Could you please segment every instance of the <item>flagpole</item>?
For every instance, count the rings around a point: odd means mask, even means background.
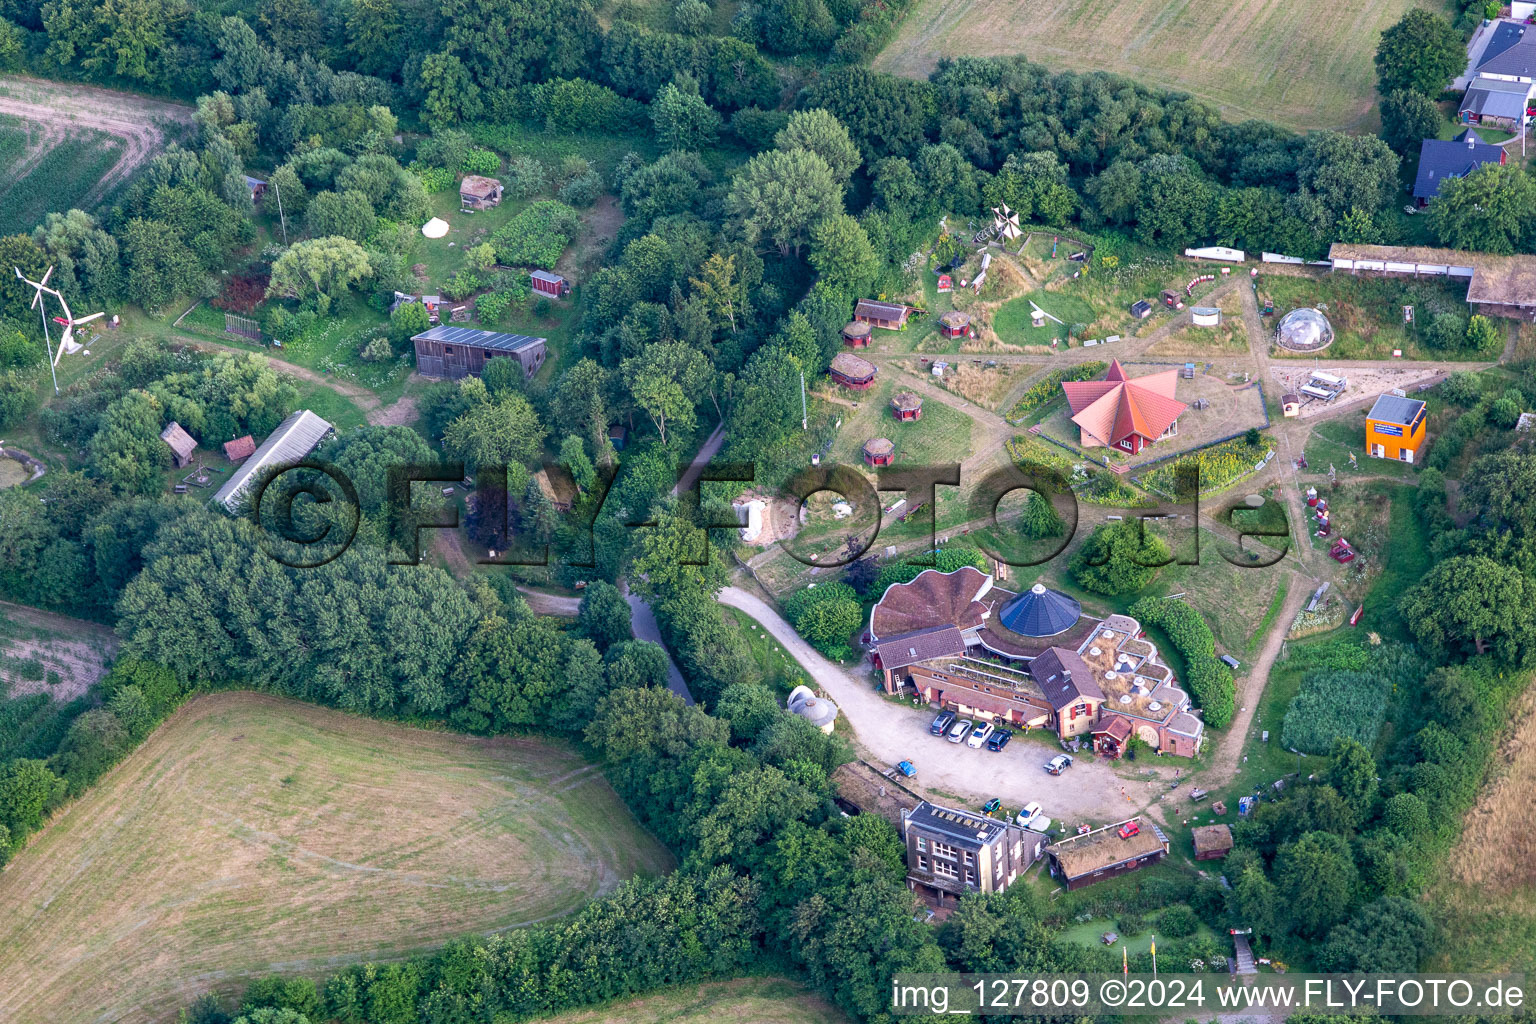
[[[1128,977],[1128,943],[1122,945],[1123,961],[1123,977]]]
[[[1152,969],[1154,980],[1157,976],[1156,955],[1155,935],[1153,935],[1150,947],[1150,951],[1152,960]]]

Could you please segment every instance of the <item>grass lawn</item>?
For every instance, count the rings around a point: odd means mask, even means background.
[[[1403,480],[1414,480],[1421,466],[1395,460],[1372,458],[1367,455],[1364,443],[1364,408],[1357,414],[1332,419],[1317,425],[1308,438],[1304,450],[1310,472],[1326,474],[1330,464],[1334,467],[1340,480],[1346,480],[1352,477],[1386,476]],[[1349,465],[1350,453],[1356,456],[1356,468]]]
[[[597,1008],[569,1012],[547,1019],[548,1024],[715,1024],[723,1020],[738,1024],[843,1024],[847,1019],[838,1009],[789,979],[770,977],[766,978],[744,978],[666,990],[631,999],[613,1002]]]
[[[1407,0],[1349,0],[1341,5],[1303,4],[1280,5],[1253,0],[1217,7],[1138,0],[1106,6],[1056,0],[1030,5],[1018,0],[919,0],[908,14],[894,40],[875,58],[875,68],[915,78],[926,77],[941,57],[1023,55],[1054,70],[1115,72],[1146,84],[1186,92],[1221,107],[1228,119],[1263,118],[1303,131],[1330,128],[1375,131],[1373,57],[1380,33],[1414,5]]]
[[[235,693],[198,697],[174,716],[94,789],[59,815],[0,875],[0,901],[13,910],[0,925],[0,968],[9,982],[0,993],[0,1014],[8,1019],[65,1022],[166,1020],[202,990],[229,995],[252,977],[272,972],[317,975],[361,958],[392,958],[435,947],[451,937],[514,927],[567,913],[631,875],[666,872],[671,856],[633,820],[597,770],[568,747],[532,739],[480,739],[389,724],[273,697]]]
[[[779,643],[749,616],[733,609],[725,608],[723,614],[727,628],[735,630],[743,639],[761,674],[762,681],[783,696],[796,686],[807,681],[804,673]]]
[[[1069,339],[1069,328],[1074,324],[1091,324],[1096,318],[1095,309],[1080,297],[1058,292],[1035,291],[1012,299],[999,308],[993,320],[993,326],[1000,340],[1007,344],[1051,346],[1053,339],[1059,341],[1058,349],[1067,347]],[[1065,322],[1066,326],[1047,318],[1043,327],[1033,327],[1031,300],[1045,312]]]
[[[1250,351],[1247,329],[1243,318],[1240,293],[1236,287],[1219,299],[1216,306],[1221,312],[1221,322],[1215,327],[1188,325],[1153,344],[1145,351],[1148,356],[1171,356],[1208,359],[1247,355]]]
[[[872,438],[885,437],[895,444],[895,466],[961,462],[972,450],[972,433],[975,423],[968,415],[927,394],[928,389],[891,378],[877,378],[873,388],[861,393],[840,391],[839,397],[851,397],[860,404],[857,410],[839,409],[843,422],[831,451],[832,461],[863,467],[862,446]],[[910,389],[924,397],[920,420],[898,422],[892,414],[890,403],[893,394]]]
[[[1258,293],[1275,304],[1276,322],[1292,309],[1308,306],[1323,310],[1335,332],[1335,342],[1317,353],[1289,353],[1271,344],[1271,353],[1275,358],[1316,359],[1392,359],[1394,350],[1401,350],[1405,359],[1442,361],[1497,359],[1505,340],[1502,330],[1486,351],[1467,350],[1445,351],[1428,349],[1404,321],[1402,306],[1413,305],[1416,326],[1428,324],[1436,311],[1465,312],[1466,285],[1438,279],[1420,279],[1327,273],[1316,276],[1261,275]]]

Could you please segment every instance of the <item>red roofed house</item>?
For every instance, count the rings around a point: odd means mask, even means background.
[[[1118,361],[1114,359],[1104,380],[1064,381],[1062,385],[1072,413],[1072,421],[1079,426],[1084,447],[1108,446],[1133,454],[1139,453],[1145,446],[1177,433],[1177,418],[1188,407],[1174,398],[1178,369],[1172,369],[1132,380],[1128,377]]]

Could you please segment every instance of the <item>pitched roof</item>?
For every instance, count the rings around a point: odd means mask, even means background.
[[[923,401],[922,397],[910,391],[903,391],[895,394],[890,402],[893,408],[902,411],[914,411],[921,408]]]
[[[1090,668],[1077,652],[1062,647],[1050,647],[1030,663],[1029,670],[1045,696],[1057,710],[1069,707],[1081,699],[1086,698],[1101,701],[1105,698]]]
[[[1077,382],[1065,381],[1062,385],[1072,412],[1072,421],[1103,444],[1112,446],[1134,433],[1150,440],[1160,437],[1188,406],[1174,398],[1178,369],[1173,369],[1131,380],[1116,358],[1112,363],[1105,378],[1101,380]]]
[[[843,336],[852,338],[863,337],[871,334],[872,329],[870,324],[862,321],[851,321],[842,328],[841,333]]]
[[[855,317],[867,316],[880,320],[904,320],[909,312],[909,307],[903,304],[883,302],[877,300],[861,299],[856,303]]]
[[[287,417],[216,493],[213,500],[232,510],[236,508],[244,492],[255,480],[259,471],[268,466],[276,466],[301,460],[313,450],[333,428],[330,423],[308,410],[299,410]]]
[[[1532,87],[1530,83],[1513,82],[1479,76],[1467,88],[1459,109],[1463,112],[1517,119],[1524,113]]]
[[[952,310],[945,313],[939,318],[939,322],[943,325],[952,329],[967,326],[970,322],[970,315],[964,312],[956,310]]]
[[[173,421],[161,432],[160,437],[175,453],[180,459],[187,459],[197,447],[197,442],[180,426],[179,422]]]
[[[870,631],[875,639],[896,638],[938,626],[952,626],[962,630],[979,627],[987,612],[987,607],[980,599],[991,587],[992,577],[971,566],[964,566],[950,573],[943,573],[935,569],[926,569],[910,582],[890,585],[872,609]]]
[[[531,273],[531,279],[541,281],[548,283],[562,283],[565,279],[561,275],[548,271],[540,269],[534,269]]]
[[[232,462],[237,462],[248,457],[256,451],[256,443],[250,434],[227,442],[223,446],[223,450],[227,459]]]
[[[1420,162],[1412,194],[1417,198],[1426,199],[1435,197],[1446,178],[1461,178],[1487,163],[1498,164],[1504,152],[1500,147],[1484,143],[1474,131],[1468,129],[1453,140],[1426,139],[1422,141]]]
[[[489,350],[517,352],[536,346],[545,346],[546,338],[512,334],[443,324],[413,336],[412,341],[425,340]]]
[[[875,652],[882,668],[888,671],[938,658],[958,656],[965,652],[965,644],[959,628],[952,625],[939,625],[886,640],[876,645]]]
[[[1485,49],[1482,60],[1475,70],[1478,75],[1499,74],[1517,77],[1536,77],[1536,33],[1526,33],[1523,26],[1511,25],[1501,25],[1493,38]]]
[[[1495,25],[1494,30],[1479,59],[1482,63],[1486,63],[1519,43],[1525,34],[1525,26],[1511,22],[1501,21]]]
[[[1406,426],[1411,426],[1426,405],[1424,401],[1391,394],[1382,394],[1376,399],[1366,419]]]
[[[1046,588],[1043,584],[1036,583],[1028,590],[1018,595],[1002,607],[998,615],[999,622],[1009,630],[1027,637],[1048,637],[1062,633],[1076,624],[1081,615],[1081,603],[1066,594]]]

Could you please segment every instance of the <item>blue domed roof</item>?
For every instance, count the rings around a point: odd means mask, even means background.
[[[1081,615],[1081,604],[1066,594],[1046,588],[1043,584],[1036,583],[1033,587],[1012,599],[999,611],[999,623],[1008,630],[1021,635],[1038,638],[1052,636],[1065,631],[1075,625]]]

